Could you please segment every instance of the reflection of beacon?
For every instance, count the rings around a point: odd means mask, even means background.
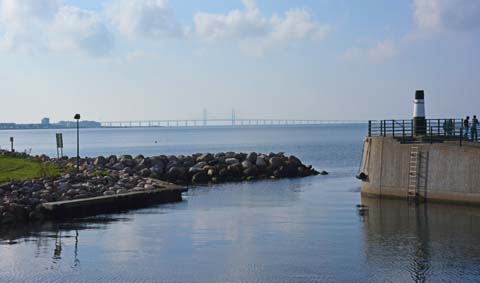
[[[422,90],[417,90],[415,94],[414,107],[413,118],[413,122],[414,134],[417,135],[425,135],[426,133],[426,125],[425,112],[424,95],[424,91]]]

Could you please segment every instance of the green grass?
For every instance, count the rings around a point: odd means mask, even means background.
[[[43,163],[39,161],[34,161],[29,159],[0,156],[0,183],[9,181],[14,180],[28,180],[37,178],[50,177],[54,177],[60,175],[60,170],[56,166],[49,164]]]

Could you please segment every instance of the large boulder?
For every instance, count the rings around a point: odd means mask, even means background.
[[[203,172],[199,172],[194,175],[193,175],[192,179],[192,183],[195,184],[205,184],[209,182],[210,180],[210,179],[207,173]]]
[[[257,158],[255,162],[256,166],[261,167],[262,167],[262,168],[267,166],[267,163],[263,157],[257,157]]]
[[[151,171],[147,168],[145,168],[140,171],[140,175],[143,177],[149,177],[151,175]]]
[[[123,166],[128,167],[132,167],[136,164],[135,163],[131,155],[122,155],[121,157],[120,155],[119,161]]]
[[[214,157],[212,154],[208,153],[205,154],[203,154],[197,157],[196,161],[197,163],[200,162],[207,162],[207,163],[215,158]]]
[[[155,173],[160,175],[164,173],[165,171],[165,169],[163,163],[159,163],[155,165],[150,168],[151,171]]]
[[[258,155],[257,153],[253,152],[252,152],[248,154],[246,158],[246,159],[252,163],[255,163],[257,159]]]
[[[274,156],[269,159],[269,166],[274,170],[278,169],[282,164],[283,162],[282,158],[281,158],[277,156]]]
[[[202,168],[208,165],[208,163],[204,161],[202,161],[197,163],[192,167],[198,168]]]
[[[229,165],[239,164],[240,163],[238,159],[234,158],[227,158],[225,161],[226,164]]]
[[[297,167],[302,165],[302,162],[296,157],[292,155],[288,157],[288,160],[289,164],[293,165],[293,166]]]
[[[253,166],[252,162],[247,159],[248,160],[243,161],[241,164],[243,169],[248,169],[252,167]]]
[[[99,166],[103,167],[107,162],[106,158],[102,156],[97,156],[99,157],[95,158],[94,163],[95,166]]]
[[[188,174],[187,176],[188,169],[184,167],[173,167],[169,169],[168,173],[168,177],[173,180],[187,180]]]

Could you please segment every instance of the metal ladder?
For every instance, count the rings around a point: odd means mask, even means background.
[[[408,184],[408,193],[407,197],[409,201],[410,200],[418,201],[419,197],[419,190],[420,174],[421,154],[420,147],[416,145],[411,146],[410,157],[409,169]]]

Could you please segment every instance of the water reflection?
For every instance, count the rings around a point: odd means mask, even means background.
[[[477,267],[480,263],[480,208],[431,203],[418,205],[410,204],[403,200],[396,200],[362,197],[362,204],[368,208],[368,212],[363,215],[366,260],[370,270],[375,270],[375,276],[379,281],[390,280],[394,278],[401,278],[405,280],[419,282],[449,278],[454,281],[480,275],[480,271]]]
[[[72,268],[76,267],[80,264],[79,253],[79,249],[80,231],[87,230],[106,230],[111,223],[120,222],[127,222],[131,220],[123,217],[107,217],[102,216],[74,220],[67,222],[46,222],[41,224],[29,225],[18,225],[14,227],[5,228],[0,231],[0,245],[15,245],[24,243],[33,244],[35,249],[34,258],[45,258],[46,254],[51,254],[51,259],[52,269],[63,261],[73,260]],[[65,254],[64,247],[72,244],[73,239],[73,258]]]

